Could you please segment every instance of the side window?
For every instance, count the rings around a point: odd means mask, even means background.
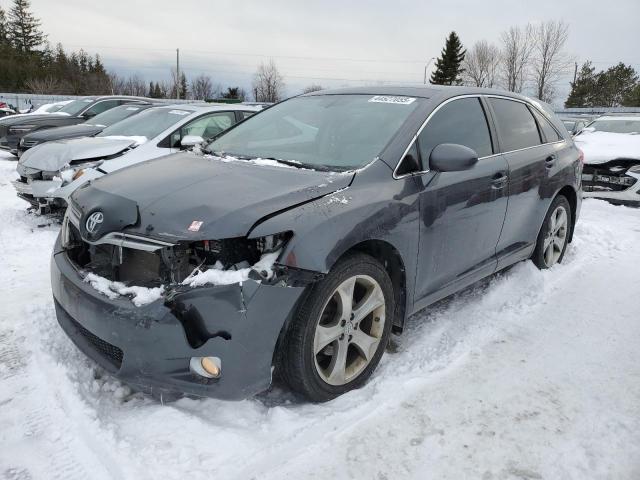
[[[493,153],[491,137],[485,114],[479,98],[462,98],[450,102],[443,106],[433,115],[420,134],[418,140],[421,157],[423,162],[427,163],[431,152],[437,145],[444,143],[460,144],[475,150],[479,157],[489,156]]]
[[[531,113],[525,104],[517,101],[494,98],[489,98],[489,101],[495,113],[498,129],[500,134],[501,144],[504,151],[511,151],[529,147],[541,144],[541,138],[535,121]]]
[[[119,105],[121,101],[117,100],[105,100],[103,101],[99,101],[86,111],[83,115],[87,117],[92,117],[98,114],[106,111]]]
[[[544,116],[534,109],[531,109],[545,138],[546,142],[553,142],[558,141],[563,139],[560,136],[550,123]]]
[[[169,140],[167,145],[167,139],[163,140],[158,146],[166,148],[176,148],[180,147],[180,142],[183,137],[187,135],[199,136],[206,140],[211,138],[232,126],[235,122],[235,116],[233,112],[218,112],[200,117],[186,124],[171,134],[168,138]]]

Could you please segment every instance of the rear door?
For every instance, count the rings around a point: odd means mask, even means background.
[[[500,97],[487,98],[498,129],[500,148],[509,166],[509,203],[503,230],[497,247],[498,269],[517,261],[529,258],[535,246],[536,239],[554,189],[549,180],[557,166],[557,158],[558,142],[561,138],[550,124],[534,108],[519,100]]]
[[[422,162],[426,167],[431,152],[435,146],[444,143],[460,144],[475,150],[480,160],[470,170],[455,172],[435,172],[418,177],[423,189],[420,195],[420,235],[416,291],[417,309],[494,272],[496,265],[496,247],[504,221],[507,207],[507,163],[501,155],[496,154],[492,139],[495,134],[490,126],[483,102],[476,96],[451,99],[437,109],[418,136],[418,145]]]

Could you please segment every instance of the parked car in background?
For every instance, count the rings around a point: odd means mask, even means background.
[[[0,118],[2,118],[11,115],[15,115],[15,111],[12,109],[8,107],[0,107]]]
[[[105,128],[136,114],[142,112],[155,104],[137,102],[116,107],[99,114],[84,122],[74,125],[37,130],[22,137],[17,148],[19,158],[26,151],[35,146],[48,141],[95,136]]]
[[[31,148],[21,156],[17,168],[20,178],[13,182],[19,196],[43,213],[66,207],[68,196],[76,189],[88,181],[122,168],[192,147],[215,136],[251,114],[260,111],[261,107],[238,104],[182,104],[148,108],[143,112],[107,127],[94,137],[52,141]]]
[[[52,285],[58,322],[82,351],[123,380],[157,394],[169,391],[232,399],[244,398],[267,388],[275,375],[312,401],[326,401],[361,385],[371,376],[385,350],[392,328],[399,333],[409,315],[518,261],[530,259],[541,269],[560,263],[571,238],[580,207],[581,154],[558,119],[546,105],[516,94],[476,88],[431,86],[351,88],[307,94],[278,103],[228,130],[204,148],[205,156],[187,151],[130,167],[73,192],[51,263]]]
[[[583,188],[585,197],[593,197],[607,200],[613,203],[634,206],[640,206],[640,115],[625,115],[620,114],[602,116],[587,126],[575,138],[575,143],[584,153]]]
[[[593,117],[577,116],[567,116],[561,115],[560,119],[567,130],[567,131],[573,135],[575,135],[580,132],[583,128],[593,120]]]
[[[66,100],[63,101],[45,104],[41,105],[31,112],[30,114],[35,114],[54,113],[62,109],[66,105],[72,102],[74,100]]]
[[[0,149],[8,150],[17,156],[17,147],[20,140],[24,135],[38,130],[62,126],[73,125],[83,122],[107,110],[126,103],[139,102],[147,103],[153,100],[142,97],[112,96],[101,96],[99,97],[87,97],[69,102],[54,114],[29,114],[0,119]]]

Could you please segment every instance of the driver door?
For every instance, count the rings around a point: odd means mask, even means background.
[[[502,155],[495,155],[495,135],[489,121],[487,111],[480,97],[473,96],[454,99],[444,103],[433,114],[418,136],[417,142],[422,163],[427,169],[431,151],[439,144],[450,143],[463,145],[475,150],[479,158],[478,162],[468,170],[447,172],[428,172],[416,178],[422,189],[420,196],[420,236],[415,298],[419,308],[448,295],[494,272],[497,264],[496,248],[507,211],[508,187],[508,165]]]

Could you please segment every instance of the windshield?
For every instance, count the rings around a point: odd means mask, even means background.
[[[89,99],[82,99],[80,100],[75,100],[63,106],[58,112],[65,113],[69,115],[74,116],[78,114],[90,104],[95,100]]]
[[[209,144],[206,150],[216,154],[225,154],[242,158],[263,158],[297,162],[312,167],[346,170],[361,167],[372,161],[383,149],[421,100],[408,97],[361,95],[322,95],[294,98],[276,105],[246,120]]]
[[[110,126],[124,119],[136,114],[146,107],[131,105],[125,105],[116,107],[99,114],[84,123],[92,125]]]
[[[617,133],[631,133],[640,134],[640,119],[632,118],[618,118],[614,119],[602,119],[592,122],[588,127],[592,128],[595,131],[599,131]]]
[[[180,109],[163,107],[161,108],[151,108],[137,115],[114,124],[101,132],[98,136],[102,137],[107,136],[143,136],[148,139],[152,139],[193,112]]]

